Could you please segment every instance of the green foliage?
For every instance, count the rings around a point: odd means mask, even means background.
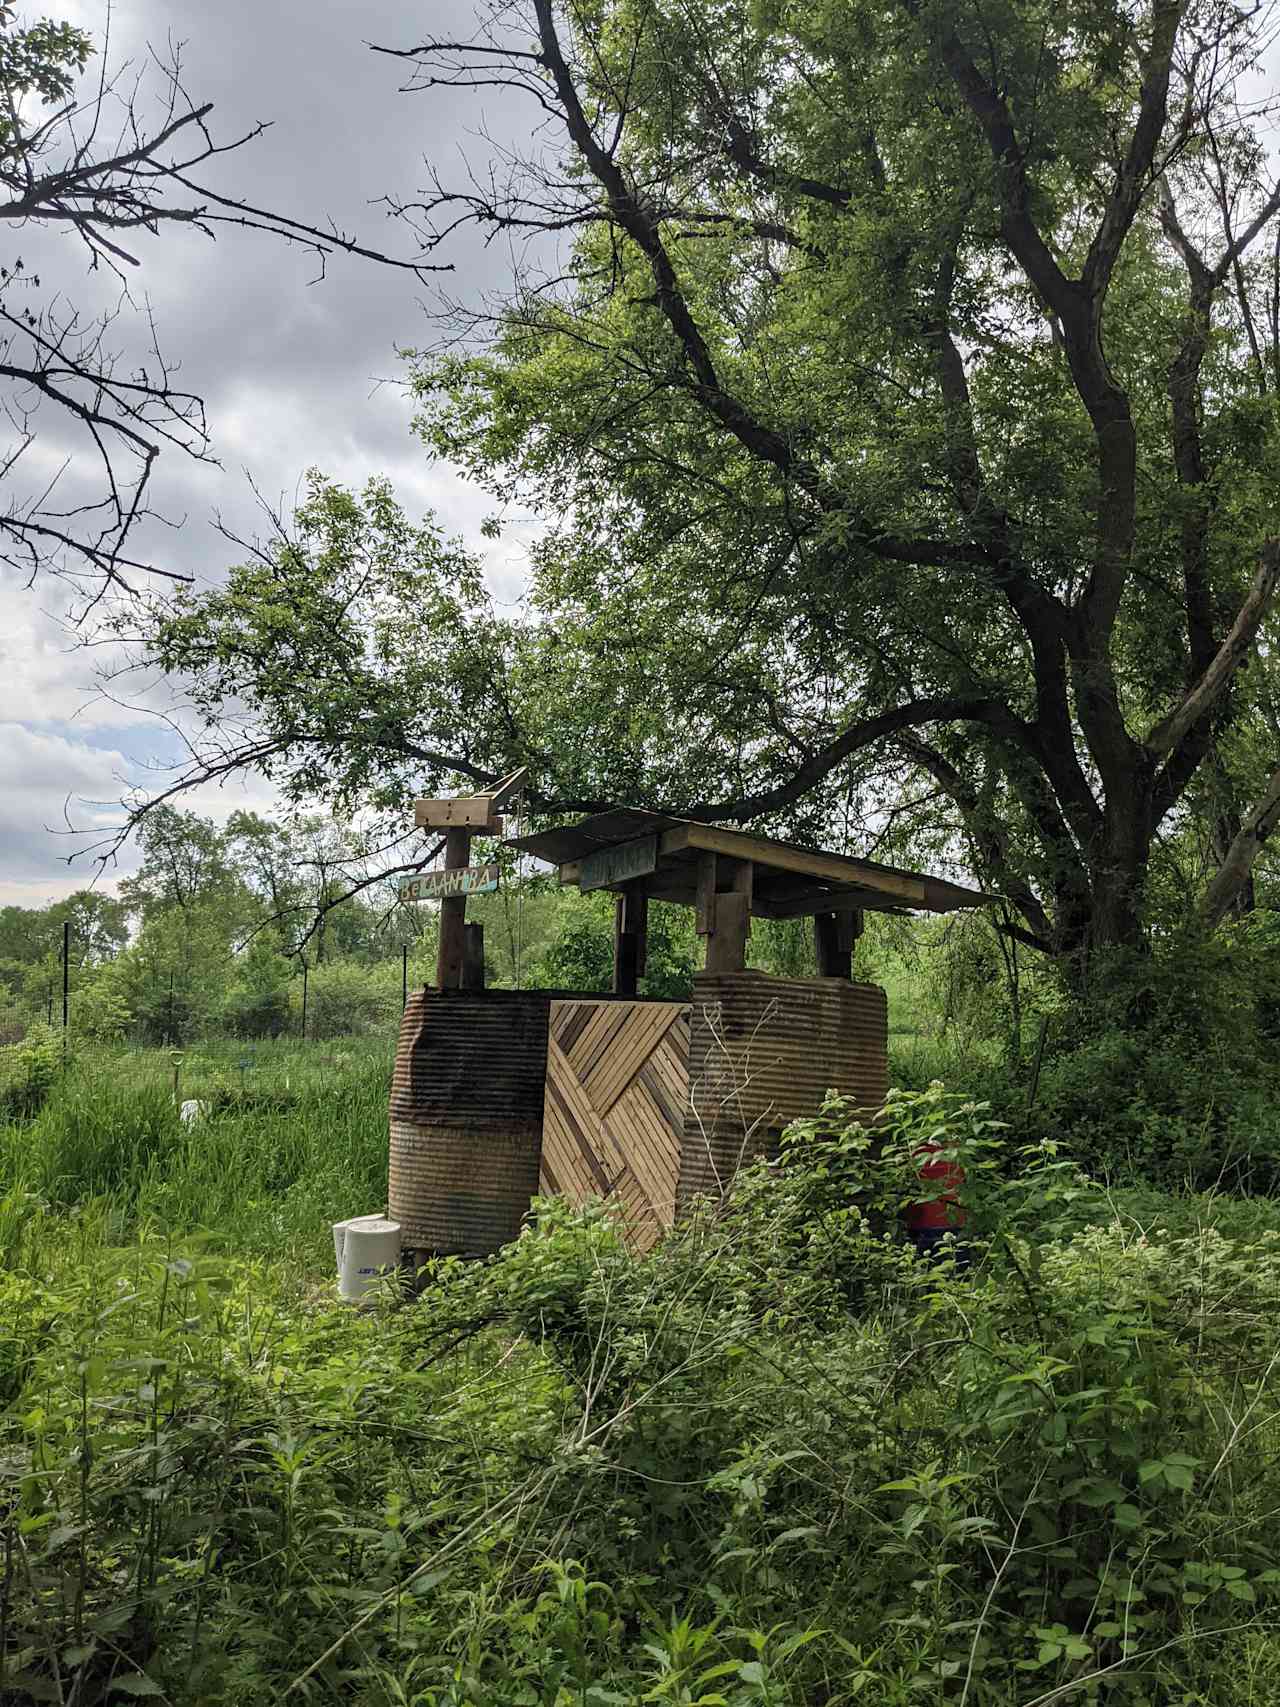
[[[63,1064],[63,1042],[59,1033],[45,1025],[32,1026],[22,1041],[0,1049],[0,1117],[20,1117],[34,1115],[43,1104]]]
[[[1061,1156],[1011,1156],[987,1109],[939,1087],[894,1097],[873,1128],[838,1101],[790,1134],[779,1166],[751,1169],[722,1213],[699,1213],[643,1261],[629,1257],[604,1210],[545,1203],[523,1236],[488,1263],[438,1263],[412,1304],[387,1293],[359,1311],[334,1306],[323,1200],[308,1198],[316,1236],[282,1261],[279,1217],[326,1147],[340,1151],[339,1106],[367,1141],[373,1080],[351,1062],[349,1083],[307,1081],[291,1118],[225,1113],[187,1135],[170,1115],[164,1151],[128,1142],[102,1164],[144,1107],[119,1101],[81,1141],[82,1202],[69,1214],[14,1174],[32,1148],[0,1150],[0,1458],[10,1534],[1,1690],[7,1703],[163,1697],[177,1707],[254,1707],[289,1690],[367,1707],[603,1707],[662,1702],[740,1707],[921,1700],[1003,1707],[1069,1688],[1128,1707],[1171,1701],[1261,1707],[1280,1658],[1273,1636],[1280,1568],[1268,1515],[1280,1497],[1280,1447],[1268,1422],[1280,1402],[1280,1228],[1153,1199],[1141,1228]],[[901,1203],[921,1194],[913,1152],[927,1138],[964,1161],[977,1264],[967,1277],[912,1259],[895,1230]],[[335,1156],[328,1187],[351,1194],[372,1154]],[[271,1155],[283,1164],[274,1182],[254,1172]]]
[[[258,936],[237,962],[235,979],[222,1000],[221,1017],[232,1036],[249,1039],[279,1037],[290,1027],[290,986],[293,970],[268,938]]]
[[[19,24],[16,5],[0,4],[0,87],[4,92],[4,114],[0,118],[0,150],[12,160],[16,136],[13,115],[26,98],[33,96],[45,106],[64,102],[72,95],[78,74],[83,71],[94,48],[88,34],[71,24],[46,18],[31,24]]]
[[[398,965],[375,969],[343,961],[313,967],[308,975],[306,1029],[308,1037],[319,1040],[376,1033],[391,1037],[397,1024],[400,1011],[400,981]],[[295,1030],[301,1026],[301,985],[295,982],[292,993]]]
[[[122,1042],[132,1027],[133,1017],[117,967],[108,966],[78,988],[69,1012],[70,1028],[75,1037],[94,1044],[108,1044]]]
[[[566,895],[560,904],[555,933],[528,969],[528,987],[591,992],[611,989],[613,966],[614,897],[604,892],[582,896]],[[662,903],[649,904],[646,968],[639,982],[639,994],[655,999],[684,1000],[691,995],[693,973],[700,958],[690,910]]]

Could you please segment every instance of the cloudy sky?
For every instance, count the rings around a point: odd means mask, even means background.
[[[181,383],[205,398],[218,468],[164,452],[156,476],[156,504],[183,527],[147,543],[174,565],[202,577],[215,576],[235,555],[213,524],[216,515],[242,536],[263,531],[248,480],[287,511],[309,466],[357,486],[374,473],[387,474],[410,511],[434,510],[446,526],[484,552],[494,585],[504,597],[518,598],[529,519],[511,515],[501,541],[481,540],[479,529],[493,502],[411,440],[397,347],[428,341],[424,289],[411,275],[336,256],[318,285],[314,257],[263,236],[226,232],[216,242],[172,228],[139,243],[134,295],[150,301],[165,356],[181,362]],[[412,236],[372,203],[384,195],[410,197],[426,184],[425,160],[456,177],[465,159],[483,165],[495,140],[520,142],[530,114],[456,91],[398,93],[407,68],[366,45],[409,46],[427,34],[466,35],[474,28],[472,0],[365,0],[358,6],[331,0],[117,0],[111,9],[110,60],[142,62],[148,46],[182,41],[186,85],[195,102],[214,102],[212,126],[222,142],[267,119],[267,133],[206,175],[213,187],[321,226],[329,219],[370,244],[408,254]],[[94,693],[95,652],[78,647],[63,624],[65,595],[51,578],[28,590],[0,569],[0,900],[34,907],[84,884],[92,868],[66,865],[65,802],[77,823],[110,821],[112,800],[174,752],[161,724]],[[10,232],[8,246],[85,308],[105,300],[106,281],[89,280],[73,237]],[[510,254],[465,238],[451,246],[449,290],[463,297],[501,287],[511,268]],[[108,8],[97,0],[50,0],[49,11],[102,37]],[[190,798],[190,804],[218,816],[267,795],[252,783]],[[52,464],[78,443],[51,415],[41,426],[40,452]],[[136,335],[125,320],[116,341],[126,352]]]

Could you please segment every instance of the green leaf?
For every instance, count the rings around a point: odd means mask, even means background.
[[[113,1679],[109,1687],[112,1693],[120,1692],[136,1697],[162,1697],[166,1693],[156,1680],[144,1673],[138,1672]]]

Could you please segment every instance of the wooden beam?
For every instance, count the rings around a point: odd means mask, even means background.
[[[853,953],[857,940],[863,935],[865,920],[861,910],[840,912],[835,915],[836,940],[838,948],[843,952]]]
[[[466,896],[460,895],[442,898],[440,906],[437,984],[440,989],[461,987],[466,956]],[[471,830],[464,828],[451,828],[446,831],[445,870],[466,867],[470,862]]]
[[[638,979],[645,971],[647,940],[647,911],[648,899],[641,884],[628,885],[615,899],[615,913],[613,991],[618,994],[635,996]]]
[[[749,914],[753,904],[755,864],[749,859],[733,861],[721,859],[719,885],[725,886],[730,892],[745,895]],[[725,882],[725,876],[729,878],[726,886]]]
[[[740,890],[719,893],[715,898],[715,928],[707,937],[705,966],[708,972],[731,972],[744,970],[747,940],[750,930],[750,914],[748,896]]]
[[[717,907],[717,855],[713,852],[704,852],[698,859],[697,868],[695,910],[697,935],[708,936],[715,932]]]
[[[884,908],[884,897],[860,888],[846,891],[813,891],[774,898],[767,889],[757,893],[752,910],[762,916],[780,919],[801,917],[823,913],[847,914]]]
[[[847,884],[855,883],[874,893],[890,896],[909,905],[925,904],[925,880],[912,875],[881,870],[864,862],[793,848],[767,840],[696,823],[665,830],[660,838],[659,857],[691,849],[715,852],[736,859],[753,861],[765,870],[794,871],[813,878]]]
[[[485,961],[482,923],[466,922],[463,931],[463,953],[461,975],[461,988],[468,990],[483,990],[485,986]]]
[[[838,915],[834,913],[819,913],[814,915],[814,935],[818,976],[851,980],[853,934],[849,922],[849,915]],[[841,930],[842,922],[846,927]]]
[[[496,812],[506,805],[510,799],[521,791],[527,782],[529,773],[527,767],[521,767],[504,777],[482,796],[489,804],[492,810]]]
[[[481,796],[416,800],[414,804],[415,824],[419,827],[438,828],[465,827],[491,835],[502,835],[504,827],[504,820],[495,813],[489,798]]]

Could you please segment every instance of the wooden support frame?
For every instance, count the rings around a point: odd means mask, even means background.
[[[863,914],[859,911],[818,913],[814,914],[814,935],[818,975],[822,977],[834,977],[851,981],[853,976],[852,961],[854,946],[863,929]]]
[[[440,989],[462,987],[464,966],[466,959],[466,896],[460,895],[442,898],[440,905],[439,938],[437,965],[437,984]],[[445,870],[456,869],[470,865],[471,829],[454,827],[446,831],[445,856]]]
[[[627,885],[615,899],[614,958],[613,990],[616,994],[635,996],[639,979],[644,974],[647,952],[648,899],[641,880]]]
[[[750,861],[706,851],[700,856],[698,898],[699,918],[707,917],[705,966],[708,971],[739,971],[745,969],[747,941],[750,933],[751,908],[755,869]]]
[[[835,856],[791,848],[781,843],[691,823],[662,832],[659,843],[659,858],[686,850],[717,853],[738,861],[757,862],[773,870],[791,870],[809,877],[847,885],[851,880],[850,862]],[[923,906],[926,901],[925,879],[906,874],[871,867],[864,862],[857,878],[866,891],[892,897],[905,905]]]

